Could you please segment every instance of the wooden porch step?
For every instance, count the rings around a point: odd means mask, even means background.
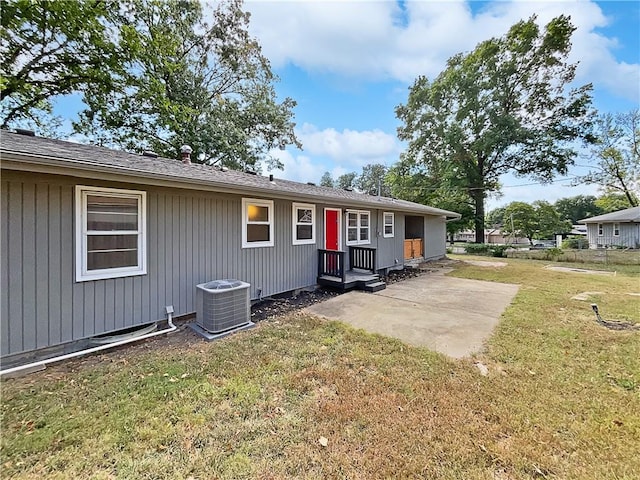
[[[367,283],[363,286],[363,290],[367,292],[371,292],[371,293],[379,291],[386,289],[386,283],[383,281],[378,281],[376,282]]]

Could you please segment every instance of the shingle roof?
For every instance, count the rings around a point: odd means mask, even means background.
[[[230,170],[225,172],[207,165],[195,164],[185,165],[181,161],[163,158],[153,158],[97,146],[23,135],[2,130],[0,134],[0,158],[24,164],[24,170],[30,170],[29,165],[45,164],[79,170],[121,174],[129,182],[139,179],[141,184],[145,178],[167,181],[172,181],[189,184],[191,188],[209,189],[222,188],[227,191],[250,192],[256,195],[287,198],[294,197],[337,204],[344,206],[361,206],[458,218],[457,213],[402,200],[368,195],[350,191],[312,185],[276,178],[271,182],[268,177]]]
[[[640,207],[632,207],[627,209],[622,210],[581,220],[579,220],[579,223],[592,223],[615,222],[640,222]]]

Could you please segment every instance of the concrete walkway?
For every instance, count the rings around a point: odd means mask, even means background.
[[[307,312],[329,319],[341,321],[370,332],[397,338],[411,345],[424,346],[455,358],[467,356],[481,349],[485,340],[490,336],[502,313],[518,291],[517,285],[462,279],[444,276],[440,274],[431,274],[413,278],[390,285],[384,290],[373,294],[353,291],[307,308]]]

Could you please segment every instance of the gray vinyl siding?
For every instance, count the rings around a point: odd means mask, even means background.
[[[316,203],[316,244],[292,245],[292,201],[274,199],[274,247],[242,248],[242,196],[102,181],[3,170],[0,192],[1,229],[0,234],[0,353],[3,357],[62,344],[153,322],[165,318],[164,306],[173,305],[176,315],[193,313],[195,309],[195,285],[209,280],[232,278],[250,283],[250,297],[256,299],[316,284],[318,249],[324,247],[324,207],[341,208],[342,249],[346,251],[346,206]],[[77,184],[147,191],[147,274],[138,276],[75,282],[74,191]],[[396,211],[394,238],[384,238],[382,232],[382,214],[388,210],[357,208],[370,211],[370,244],[362,246],[377,249],[377,269],[402,265],[405,222],[405,214]],[[439,258],[445,254],[444,221],[438,217],[425,216],[425,258]],[[249,198],[261,198],[254,195],[244,195]]]
[[[394,212],[394,237],[384,238],[384,212],[391,212],[391,210],[378,210],[376,216],[379,227],[374,235],[377,235],[378,245],[376,255],[378,269],[384,269],[397,266],[402,265],[404,260],[404,223],[405,219],[404,215],[398,212]]]
[[[594,249],[599,248],[603,248],[615,246],[620,246],[632,248],[638,248],[640,245],[640,223],[635,223],[628,222],[624,223],[619,223],[620,229],[619,235],[614,236],[613,223],[602,223],[603,235],[598,235],[598,223],[587,223],[587,235],[590,248]]]
[[[165,305],[173,305],[177,316],[195,311],[195,285],[212,279],[235,278],[251,283],[250,297],[267,296],[315,284],[317,267],[317,245],[292,245],[292,201],[275,200],[274,247],[241,249],[242,211],[241,196],[212,194],[173,189],[147,188],[147,275],[75,283],[74,194],[75,184],[89,184],[67,177],[29,175],[3,171],[1,194],[2,246],[0,312],[2,316],[0,349],[4,356],[69,342],[163,319]],[[104,183],[95,186],[142,190],[141,186]]]
[[[424,241],[424,257],[426,260],[443,258],[446,254],[446,223],[444,217],[425,216]]]

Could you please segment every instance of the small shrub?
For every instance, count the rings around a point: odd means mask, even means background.
[[[465,248],[465,252],[468,254],[477,255],[487,255],[490,251],[490,245],[484,244],[468,244],[463,248]]]
[[[554,248],[556,247],[545,250],[545,258],[549,260],[556,259],[561,256],[563,252],[560,248]]]
[[[507,256],[505,251],[511,247],[508,245],[496,245],[491,248],[491,253],[493,257],[500,257],[502,258]]]
[[[564,240],[561,245],[563,249],[588,249],[589,247],[587,238],[581,237],[571,237]]]

